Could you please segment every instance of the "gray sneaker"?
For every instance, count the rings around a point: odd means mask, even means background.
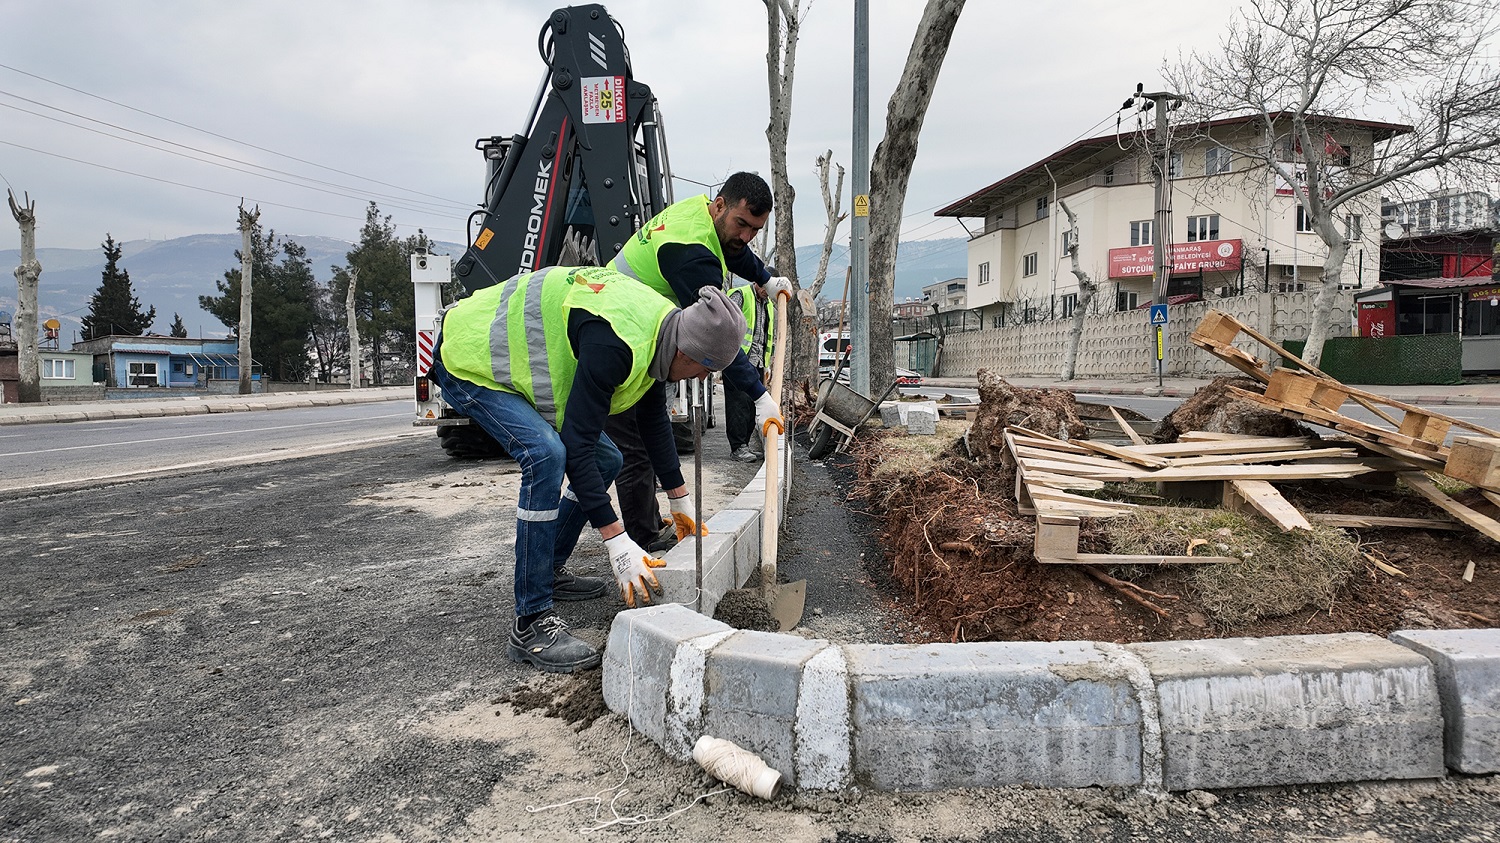
[[[593,599],[604,596],[607,590],[606,582],[604,578],[574,575],[566,567],[555,569],[553,588],[553,599],[560,601],[580,601]]]
[[[756,461],[762,457],[750,449],[748,445],[743,445],[732,450],[731,459],[735,461],[745,462]]]
[[[596,667],[602,662],[602,655],[584,642],[569,633],[567,622],[549,610],[524,630],[518,629],[519,619],[513,623],[508,642],[508,654],[512,661],[530,664],[546,672],[555,673],[571,673]]]

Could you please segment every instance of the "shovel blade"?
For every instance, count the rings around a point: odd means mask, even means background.
[[[799,623],[803,615],[806,597],[806,580],[799,581],[778,585],[768,607],[771,615],[778,622],[780,632],[789,631]]]

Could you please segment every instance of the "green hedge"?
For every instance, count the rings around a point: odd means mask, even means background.
[[[1461,384],[1461,335],[1454,333],[1384,337],[1336,337],[1326,340],[1319,369],[1346,384],[1388,385]],[[1305,345],[1304,340],[1290,340],[1281,343],[1291,354],[1300,356]]]

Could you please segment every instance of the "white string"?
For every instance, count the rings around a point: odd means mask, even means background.
[[[579,833],[588,834],[616,825],[631,827],[665,822],[683,813],[709,797],[730,791],[732,788],[724,787],[701,794],[686,805],[658,817],[641,814],[627,816],[620,814],[616,807],[616,802],[630,792],[625,787],[631,777],[632,771],[627,759],[633,740],[633,728],[630,724],[633,712],[634,680],[633,647],[627,646],[627,667],[629,678],[626,718],[626,741],[619,758],[622,774],[619,783],[598,791],[593,796],[586,796],[540,806],[526,805],[525,810],[529,813],[539,813],[581,803],[595,804],[594,821],[600,820],[600,809],[605,803],[603,796],[612,791],[616,792],[607,804],[615,818],[593,826],[578,828]],[[634,617],[627,617],[628,638],[633,638]]]

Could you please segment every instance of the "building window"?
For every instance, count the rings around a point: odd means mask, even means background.
[[[1188,217],[1187,242],[1195,242],[1215,240],[1219,239],[1219,215],[1213,215]]]
[[[1077,294],[1067,294],[1062,297],[1062,317],[1067,318],[1073,316],[1077,307],[1078,299]]]
[[[1121,312],[1132,310],[1136,308],[1138,304],[1138,293],[1118,289],[1117,294],[1116,311]]]
[[[1211,147],[1205,150],[1205,163],[1204,174],[1208,176],[1231,172],[1231,155],[1230,150],[1220,147]]]
[[[156,386],[159,382],[156,361],[147,362],[137,361],[128,363],[128,385],[133,387],[138,386]]]
[[[1036,275],[1038,271],[1038,252],[1027,253],[1023,258],[1023,276],[1028,277]]]
[[[1310,233],[1314,231],[1313,222],[1311,216],[1302,205],[1297,205],[1296,229],[1298,233]]]
[[[1062,233],[1061,238],[1061,254],[1070,254],[1073,247],[1072,235],[1073,231],[1069,230]]]
[[[1153,221],[1149,220],[1143,221],[1130,222],[1130,246],[1152,245],[1153,241],[1152,237]]]
[[[1048,198],[1044,196],[1036,199],[1036,220],[1048,218],[1050,214],[1050,204]]]
[[[1346,215],[1346,239],[1352,242],[1362,240],[1362,215],[1354,214]]]
[[[1170,153],[1168,159],[1168,178],[1175,179],[1181,177],[1183,172],[1183,154],[1179,151]]]
[[[1106,185],[1111,185],[1115,183],[1116,176],[1115,175],[1115,168],[1112,166],[1107,168],[1103,172],[1103,183]]]
[[[979,264],[977,271],[977,285],[983,285],[989,283],[990,279],[990,265],[987,261]]]
[[[45,359],[41,360],[40,377],[44,379],[65,379],[72,380],[75,376],[75,361],[71,359]]]

